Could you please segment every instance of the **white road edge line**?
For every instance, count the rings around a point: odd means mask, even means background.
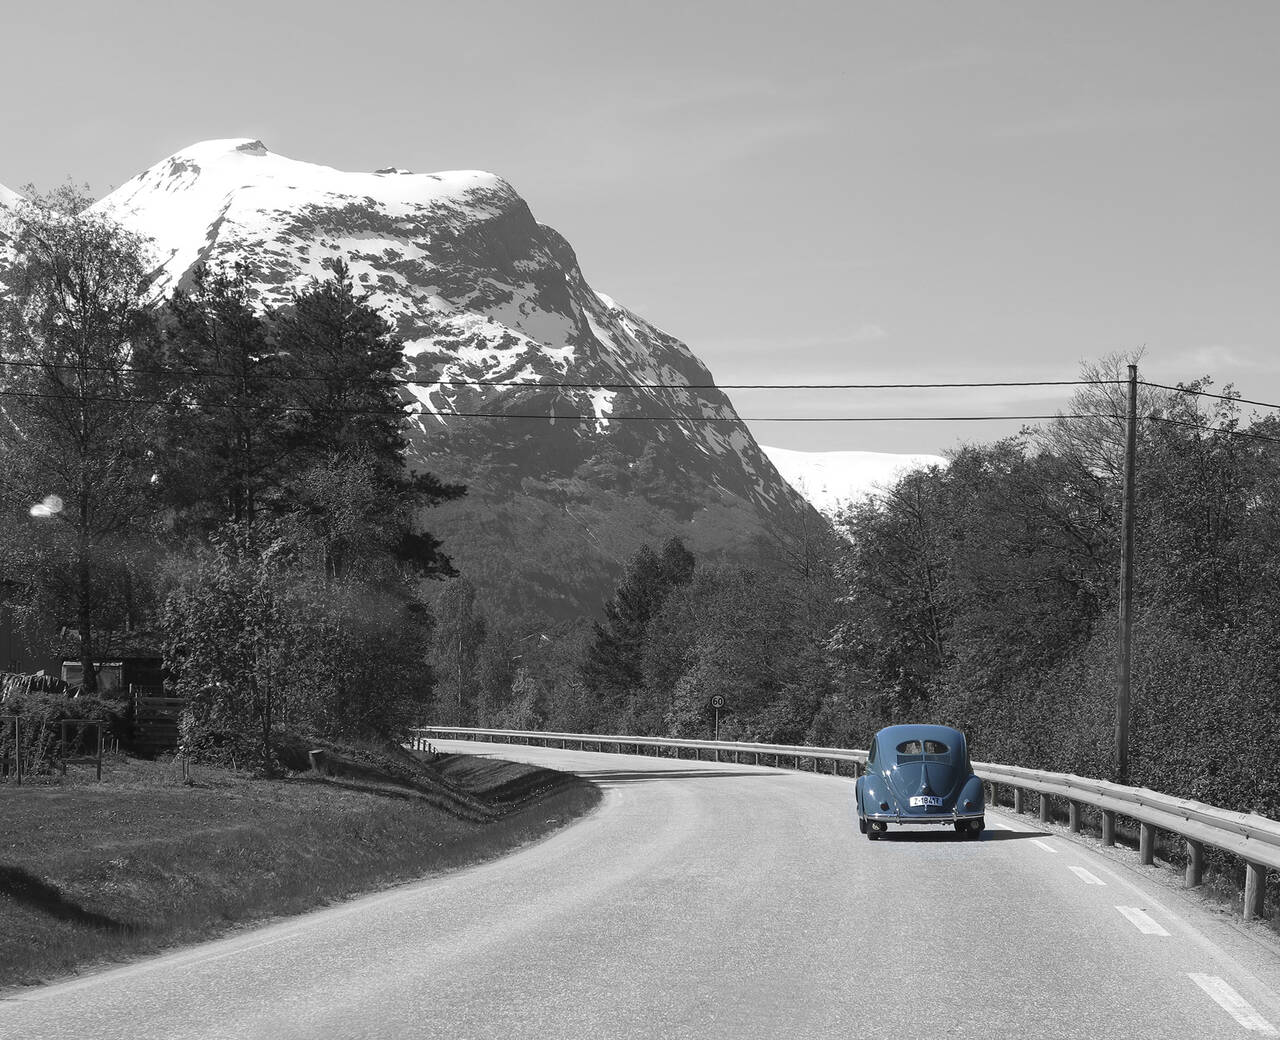
[[[1196,973],[1188,973],[1189,978],[1235,1019],[1244,1029],[1271,1036],[1278,1035],[1277,1030],[1231,987],[1219,977]]]
[[[1137,928],[1141,933],[1159,936],[1169,936],[1170,934],[1165,928],[1152,918],[1143,910],[1136,907],[1116,906],[1117,910]]]
[[[1057,850],[1043,841],[1033,838],[1031,842],[1047,852],[1056,854]]]
[[[1074,865],[1069,865],[1068,869],[1072,872],[1086,884],[1106,887],[1106,883],[1088,870],[1082,867]]]

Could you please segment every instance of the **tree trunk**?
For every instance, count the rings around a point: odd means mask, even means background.
[[[78,614],[78,627],[83,690],[89,694],[96,694],[98,690],[97,672],[94,664],[92,622],[92,572],[90,555],[91,549],[88,530],[89,516],[89,505],[87,493],[82,492],[79,496],[79,529],[77,533],[76,583]]]

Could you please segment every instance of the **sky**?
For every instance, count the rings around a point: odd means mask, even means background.
[[[539,0],[535,3],[230,0],[198,5],[121,0],[116,4],[0,1],[7,44],[0,74],[0,184],[50,187],[71,176],[100,195],[178,149],[205,138],[258,137],[279,154],[345,169],[488,169],[510,180],[539,218],[569,238],[591,283],[691,345],[721,382],[954,382],[1074,379],[1083,361],[1143,348],[1142,377],[1166,383],[1209,376],[1256,399],[1280,401],[1280,3],[1082,2],[825,2]],[[1067,407],[1069,390],[730,392],[743,416],[893,416],[1041,414]],[[933,452],[1014,432],[1020,422],[750,423],[760,442],[793,449]]]

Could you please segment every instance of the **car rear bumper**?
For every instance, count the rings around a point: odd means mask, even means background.
[[[901,824],[953,824],[973,820],[982,820],[984,815],[983,811],[957,813],[936,813],[927,815],[908,815],[897,813],[875,813],[866,815],[866,819],[870,822],[877,822]]]

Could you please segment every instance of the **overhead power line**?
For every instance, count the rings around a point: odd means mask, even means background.
[[[1146,416],[1149,420],[1160,423],[1236,437],[1276,443],[1280,443],[1280,437],[1254,433],[1247,431],[1232,429],[1154,415]]]
[[[1042,421],[1061,418],[1072,419],[1097,418],[1097,414],[1010,415],[848,416],[748,416],[584,414],[578,413],[536,413],[447,411],[434,412],[423,407],[410,412],[411,403],[401,408],[344,408],[325,405],[248,404],[240,406],[227,402],[202,402],[198,407],[228,409],[240,407],[247,412],[312,412],[321,411],[355,415],[395,415],[408,418],[428,416],[443,418],[457,417],[472,418],[607,422],[621,421],[734,423],[739,422],[893,422]],[[0,396],[59,401],[69,404],[96,403],[142,406],[160,406],[177,403],[160,399],[41,393],[32,391],[0,390]]]
[[[1274,403],[1221,394],[1180,386],[1171,386],[1139,380],[1140,385],[1185,394],[1210,398],[1230,402],[1274,409],[1280,409],[1280,403]]]
[[[630,381],[624,382],[577,382],[505,379],[413,379],[396,375],[379,380],[384,385],[418,386],[459,386],[579,389],[730,390],[870,390],[893,389],[961,389],[1117,385],[1121,380],[1066,380],[909,383],[675,383]],[[0,365],[32,369],[172,375],[193,378],[203,377],[239,379],[241,375],[231,372],[216,372],[198,368],[152,367],[125,364],[117,366],[83,365],[71,362],[47,362],[0,359]],[[329,382],[331,377],[298,373],[255,373],[253,378],[265,381],[300,382]]]

